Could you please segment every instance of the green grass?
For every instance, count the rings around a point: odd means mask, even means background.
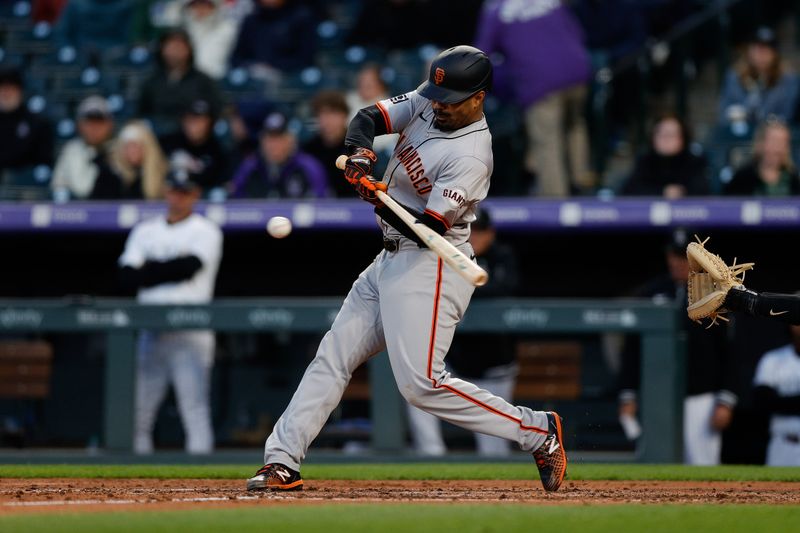
[[[237,532],[255,531],[290,532],[322,531],[328,533],[339,531],[354,532],[437,532],[457,531],[461,533],[478,532],[555,531],[562,533],[573,531],[584,533],[607,531],[616,533],[641,532],[654,533],[667,532],[722,531],[726,533],[747,532],[796,531],[800,520],[800,508],[791,506],[633,505],[603,506],[539,506],[512,504],[495,505],[385,504],[366,503],[312,506],[276,506],[205,509],[151,513],[114,512],[0,516],[0,530],[4,532],[71,532],[92,533],[105,531],[124,532],[228,531]]]
[[[415,479],[421,480],[436,479],[531,479],[537,477],[533,464],[517,463],[445,463],[405,463],[401,464],[311,464],[303,467],[303,477],[307,479],[365,479],[388,480]],[[569,465],[569,480],[698,480],[721,481],[791,481],[800,482],[800,467],[733,466],[699,467],[680,465],[600,464],[584,463]],[[243,479],[252,475],[258,465],[249,467],[238,465],[0,465],[0,479],[12,477],[23,478],[156,478],[160,479],[181,478]]]

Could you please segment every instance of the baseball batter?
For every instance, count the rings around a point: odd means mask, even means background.
[[[138,289],[138,301],[147,304],[197,304],[209,302],[213,296],[215,280],[222,253],[222,233],[218,226],[193,210],[202,188],[185,173],[179,172],[168,175],[167,216],[144,220],[132,229],[120,259],[121,277],[126,284]],[[177,403],[186,436],[186,451],[193,454],[206,454],[212,452],[214,443],[210,411],[210,379],[215,343],[213,331],[194,330],[162,332],[145,331],[139,336],[135,398],[134,452],[147,455],[153,451],[152,432],[158,410],[171,382],[174,386]]]
[[[386,348],[398,388],[408,402],[447,421],[467,429],[511,440],[533,453],[545,490],[558,490],[565,475],[567,458],[563,448],[561,419],[556,413],[536,411],[510,403],[468,382],[450,376],[443,364],[455,330],[469,303],[474,288],[449,267],[376,198],[375,190],[384,190],[467,255],[473,255],[468,239],[477,204],[487,195],[493,165],[490,134],[482,109],[492,78],[492,66],[486,55],[474,47],[458,46],[440,53],[431,64],[429,79],[416,90],[360,110],[350,124],[346,140],[349,155],[344,174],[363,199],[375,205],[375,211],[384,235],[384,249],[356,280],[287,407],[266,442],[264,465],[247,483],[248,490],[297,490],[304,485],[299,470],[308,448],[340,400],[355,368]],[[399,133],[400,137],[382,180],[371,177],[376,157],[372,150],[374,136]]]
[[[758,364],[754,381],[754,398],[757,408],[764,412],[771,414],[770,433],[770,441],[768,446],[766,464],[772,466],[800,466],[800,326],[793,324],[790,328],[792,343],[764,354]]]

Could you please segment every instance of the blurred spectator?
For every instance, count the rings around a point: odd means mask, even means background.
[[[709,181],[707,175],[707,161],[692,143],[687,124],[674,114],[665,114],[658,118],[653,125],[649,146],[647,150],[636,162],[633,172],[622,188],[622,195],[661,196],[668,199],[675,199],[688,196],[709,194]]]
[[[31,17],[34,22],[46,22],[53,24],[58,20],[63,9],[67,3],[67,0],[33,0]]]
[[[446,360],[447,366],[456,376],[465,378],[479,387],[510,401],[512,397],[518,371],[512,337],[508,335],[496,335],[478,334],[474,335],[456,335]],[[471,224],[470,241],[477,261],[489,274],[489,282],[475,291],[474,298],[487,298],[510,297],[516,294],[520,284],[520,279],[514,250],[509,246],[496,241],[496,232],[487,210],[479,209],[476,221]],[[441,431],[441,422],[437,417],[408,404],[409,423],[415,450],[421,455],[436,456],[444,455],[446,450]],[[510,441],[492,436],[474,433],[478,455],[496,457],[510,455]]]
[[[341,170],[337,169],[335,163],[338,156],[347,153],[344,145],[348,124],[348,106],[342,93],[334,90],[324,90],[317,94],[311,104],[316,118],[318,129],[318,133],[302,146],[303,151],[317,159],[327,173],[327,180],[335,195],[339,197],[352,197],[352,188],[344,178]]]
[[[150,200],[163,198],[166,174],[168,169],[168,164],[153,133],[147,124],[141,121],[132,121],[122,128],[111,151],[110,162],[110,167],[116,176],[119,184],[119,192],[117,197],[121,199],[146,199]]]
[[[470,43],[474,41],[476,29],[482,5],[485,0],[459,0],[457,9],[455,9],[452,0],[425,0],[423,3],[427,11],[425,16],[426,24],[425,32],[427,36],[424,43],[432,42],[446,48],[462,43]],[[447,21],[443,24],[437,22]]]
[[[187,102],[198,100],[208,101],[213,116],[218,116],[222,106],[222,98],[219,88],[214,80],[194,67],[194,55],[189,36],[184,30],[176,29],[168,31],[161,37],[159,49],[159,64],[154,73],[144,81],[139,90],[138,116],[151,120],[158,134],[166,134],[177,131]]]
[[[14,170],[41,165],[53,166],[53,134],[51,124],[44,117],[30,112],[25,105],[22,75],[18,69],[0,69],[0,173],[6,170]]]
[[[100,96],[89,96],[77,108],[77,127],[79,136],[68,141],[63,147],[56,162],[51,183],[54,199],[58,201],[66,201],[70,199],[87,199],[105,196],[105,184],[97,182],[101,173],[105,176],[109,175],[107,152],[114,130],[114,121],[107,100]]]
[[[585,45],[589,49],[594,71],[614,67],[620,60],[637,52],[644,44],[648,36],[643,3],[638,0],[573,0],[570,5],[580,22],[586,37]],[[636,117],[637,107],[631,104],[637,101],[640,91],[644,91],[642,76],[638,68],[627,68],[615,73],[610,83],[609,99],[606,108],[609,133],[611,143],[624,142],[626,128]]]
[[[161,145],[168,159],[174,163],[178,160],[180,165],[184,165],[193,174],[193,180],[199,184],[205,192],[221,186],[227,181],[230,164],[228,154],[214,133],[213,128],[216,117],[212,114],[211,105],[205,100],[194,100],[186,109],[182,117],[180,131],[161,138]]]
[[[358,18],[348,38],[348,43],[366,46],[379,47],[391,50],[411,48],[430,42],[429,21],[433,20],[425,2],[421,0],[371,0],[362,3],[362,8]],[[451,46],[458,43],[450,43]]]
[[[684,328],[687,334],[686,349],[686,397],[684,401],[684,460],[687,464],[702,465],[719,464],[722,441],[721,432],[730,424],[737,397],[732,391],[736,366],[727,345],[725,328],[713,328],[709,330],[690,320],[685,313],[681,313]],[[676,302],[680,308],[687,305],[687,286],[689,267],[685,251],[688,243],[687,231],[677,230],[667,248],[665,254],[668,275],[655,278],[649,282],[638,292],[637,296],[649,298],[658,303]],[[621,359],[619,409],[620,419],[634,417],[638,410],[637,392],[639,388],[641,360],[641,343],[638,335],[628,335],[625,340]]]
[[[231,65],[249,67],[254,74],[264,78],[276,78],[281,73],[297,71],[312,64],[316,47],[316,30],[317,22],[310,9],[297,0],[258,0],[254,12],[245,18],[241,26],[231,60]]]
[[[237,198],[289,198],[324,197],[328,195],[328,188],[325,170],[314,157],[297,150],[297,142],[295,134],[290,131],[287,116],[275,111],[266,117],[260,137],[260,148],[258,153],[245,160],[236,172],[230,184],[231,196]]]
[[[782,122],[778,120],[768,120],[760,126],[756,132],[754,143],[754,152],[752,160],[736,171],[731,180],[724,188],[724,194],[728,195],[751,196],[786,196],[800,194],[800,177],[791,157],[791,134],[789,128]]]
[[[53,39],[58,46],[71,46],[79,50],[89,51],[99,53],[112,48],[125,46],[132,43],[133,37],[133,18],[136,3],[128,0],[71,0],[66,4],[54,29]]]
[[[276,105],[264,100],[238,101],[230,110],[227,117],[230,128],[231,135],[235,144],[236,157],[239,162],[258,151],[260,131],[267,115],[276,110]]]
[[[143,304],[204,304],[211,301],[222,253],[222,233],[217,225],[194,211],[194,206],[200,196],[200,188],[185,172],[170,172],[166,194],[167,215],[143,220],[132,229],[119,260],[120,280],[127,288],[137,290],[137,300]],[[139,336],[136,375],[134,440],[133,447],[136,454],[151,454],[154,448],[152,434],[159,408],[171,383],[174,387],[178,408],[186,437],[185,450],[193,454],[207,454],[213,451],[214,441],[210,403],[210,381],[215,345],[214,331],[204,330],[161,332],[144,330]]]
[[[346,96],[349,109],[348,121],[352,119],[360,109],[367,107],[390,97],[387,86],[382,77],[380,66],[376,64],[367,64],[359,70],[356,80],[356,85],[354,89],[348,92]],[[373,146],[373,151],[378,155],[379,159],[375,166],[375,174],[380,176],[385,168],[397,142],[399,134],[390,134],[376,137]]]
[[[760,412],[771,416],[770,429],[770,439],[767,451],[766,464],[770,466],[800,466],[800,325],[790,325],[791,344],[766,352],[758,363],[754,380],[754,401],[756,409]]]
[[[237,31],[236,23],[231,19],[225,16],[221,8],[222,0],[183,0],[182,25],[190,36],[195,53],[195,64],[198,70],[216,79],[223,78],[227,70],[228,60],[235,42]]]
[[[747,44],[742,57],[726,75],[719,104],[719,120],[722,125],[730,125],[734,134],[742,135],[769,116],[774,115],[785,121],[792,119],[798,100],[799,81],[796,75],[788,71],[781,58],[775,33],[770,28],[760,27]]]
[[[636,51],[645,41],[647,37],[647,30],[644,14],[640,5],[636,0],[574,0],[569,3],[571,8],[580,22],[586,37],[586,46],[594,53],[602,54],[606,63],[610,64]]]
[[[479,23],[476,46],[492,57],[503,55],[503,62],[497,65],[495,83],[502,88],[504,81],[510,82],[513,98],[524,110],[524,117],[528,138],[525,166],[529,173],[536,176],[536,193],[541,196],[563,197],[570,195],[570,184],[579,190],[588,190],[594,186],[594,177],[589,168],[588,136],[584,116],[584,110],[587,93],[586,83],[591,75],[589,58],[582,42],[583,36],[580,27],[570,11],[559,2],[548,0],[501,0],[486,4]]]

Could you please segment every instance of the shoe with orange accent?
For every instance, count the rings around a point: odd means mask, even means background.
[[[265,465],[257,471],[255,475],[247,480],[247,491],[266,490],[279,490],[286,491],[303,489],[303,481],[299,472],[292,469],[282,464],[276,463]]]
[[[559,489],[566,474],[567,458],[563,444],[562,429],[562,419],[556,412],[547,412],[548,434],[543,444],[537,449],[533,453],[543,486],[546,491],[555,491]]]

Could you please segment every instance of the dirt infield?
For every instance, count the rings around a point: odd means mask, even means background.
[[[0,514],[69,510],[73,512],[121,510],[147,510],[248,505],[314,505],[334,502],[425,502],[430,503],[469,502],[503,502],[537,504],[701,503],[797,504],[800,500],[800,483],[780,482],[675,482],[653,481],[567,481],[558,493],[546,494],[536,481],[377,481],[315,480],[306,481],[305,491],[286,493],[249,493],[244,490],[244,480],[64,479],[2,479],[0,483]]]

